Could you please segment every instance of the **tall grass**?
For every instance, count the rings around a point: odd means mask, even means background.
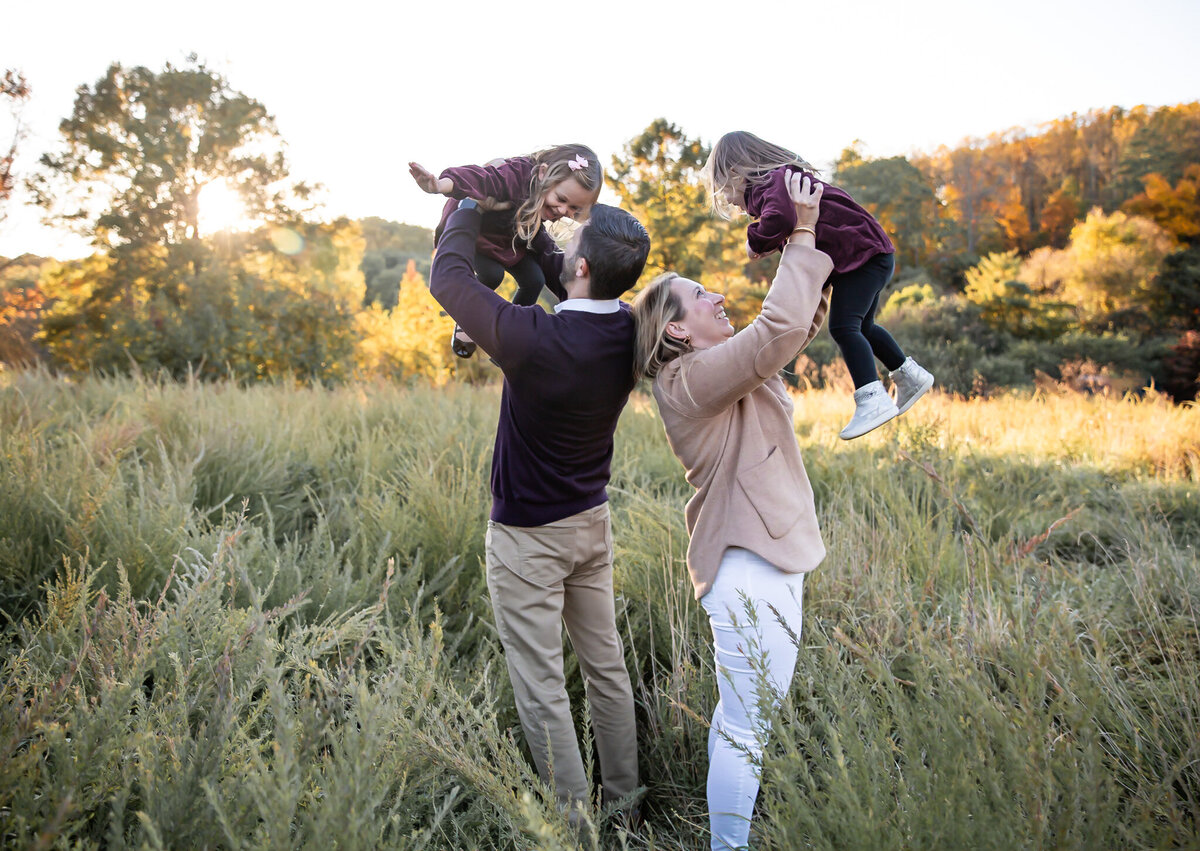
[[[618,613],[635,686],[645,822],[634,832],[596,804],[574,834],[531,768],[495,636],[481,567],[488,467],[498,395],[496,388],[234,387],[121,378],[68,382],[29,372],[0,377],[0,606],[7,620],[0,694],[0,846],[56,848],[707,848],[705,720],[716,698],[707,623],[685,580],[682,506],[690,494],[648,398],[636,396],[619,429],[612,484]],[[843,393],[809,393],[797,398],[797,430],[816,491],[829,557],[808,579],[799,668],[767,749],[755,842],[765,848],[1192,848],[1200,846],[1200,573],[1200,412],[1159,400],[1043,396],[964,401],[933,395],[896,424],[850,444],[835,439],[851,405]],[[573,669],[570,688],[584,728],[582,685]]]

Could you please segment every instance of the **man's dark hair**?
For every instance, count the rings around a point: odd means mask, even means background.
[[[590,277],[590,297],[596,299],[617,298],[634,286],[643,271],[650,248],[650,237],[643,225],[628,212],[608,205],[594,204],[591,209],[587,226],[582,229],[577,255],[587,260]]]

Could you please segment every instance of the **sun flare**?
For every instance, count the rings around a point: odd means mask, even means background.
[[[199,216],[199,225],[202,233],[209,234],[229,230],[247,230],[255,225],[247,216],[243,203],[237,191],[224,181],[213,181],[202,188],[198,196]]]

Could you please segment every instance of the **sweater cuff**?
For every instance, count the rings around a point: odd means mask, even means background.
[[[447,226],[454,225],[460,225],[466,227],[474,227],[478,231],[482,218],[482,212],[478,207],[468,208],[465,209],[460,207],[455,209],[451,214],[447,220]]]

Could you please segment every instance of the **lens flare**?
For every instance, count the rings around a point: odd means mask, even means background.
[[[303,250],[305,242],[302,236],[294,230],[286,227],[273,227],[270,232],[271,240],[277,251],[289,255],[294,255],[299,253]]]

